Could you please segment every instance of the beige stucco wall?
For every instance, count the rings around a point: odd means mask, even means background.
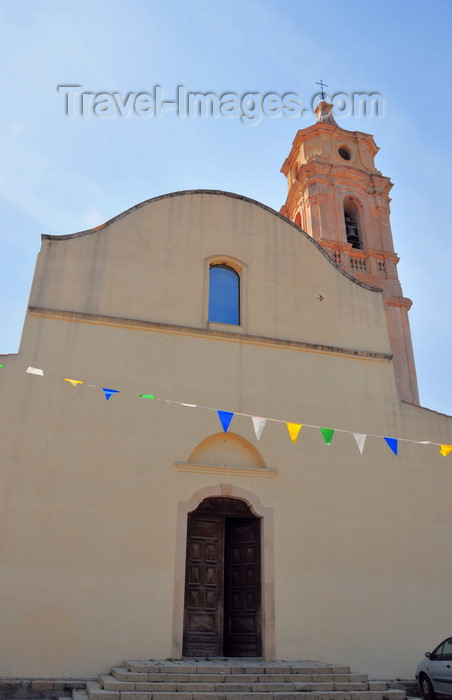
[[[251,334],[386,352],[390,352],[384,329],[380,296],[349,282],[349,278],[334,269],[327,255],[314,248],[308,236],[265,207],[240,198],[219,194],[199,193],[165,197],[139,206],[99,230],[62,240],[44,239],[38,262],[30,301],[30,305],[197,327],[206,326],[208,261],[217,255],[229,256],[244,266],[243,315],[242,331]],[[325,298],[320,307],[319,293]]]
[[[451,632],[444,603],[449,593],[452,471],[435,447],[403,442],[396,458],[381,438],[369,437],[362,457],[351,434],[337,432],[329,448],[318,431],[304,426],[294,446],[283,423],[269,422],[257,443],[250,417],[235,415],[229,430],[256,447],[266,468],[278,469],[276,476],[251,475],[244,457],[244,473],[222,470],[223,452],[216,472],[180,470],[203,440],[222,431],[215,411],[182,407],[168,400],[339,429],[452,444],[451,419],[398,401],[381,293],[356,283],[335,267],[312,240],[268,209],[240,198],[206,193],[166,197],[134,209],[98,231],[62,240],[45,239],[39,257],[19,355],[1,358],[0,397],[7,409],[1,422],[0,564],[3,610],[0,622],[0,676],[83,676],[97,674],[126,657],[165,658],[173,653],[177,595],[178,513],[202,489],[232,488],[260,504],[263,513],[272,513],[272,527],[266,531],[268,605],[273,605],[275,653],[278,658],[308,658],[348,664],[377,676],[410,676],[424,650]],[[211,326],[206,322],[208,260],[222,253],[244,264],[243,328]],[[44,369],[44,378],[25,373],[29,365]],[[107,402],[100,387],[121,390]],[[84,385],[73,388],[64,378],[83,379]],[[140,393],[154,393],[156,401],[138,399]],[[231,450],[231,460],[237,465],[237,450]],[[270,589],[274,562],[274,597]]]

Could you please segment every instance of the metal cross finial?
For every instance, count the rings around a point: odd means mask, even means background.
[[[320,82],[316,82],[316,84],[320,85],[321,89],[321,97],[323,101],[325,99],[325,95],[324,88],[327,87],[328,87],[328,85],[323,83],[323,81],[321,78]]]

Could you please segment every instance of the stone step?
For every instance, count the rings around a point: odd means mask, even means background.
[[[224,675],[206,674],[193,674],[185,676],[180,674],[134,674],[135,676],[147,675],[153,675],[151,680],[126,681],[118,679],[116,675],[110,674],[101,674],[98,678],[99,683],[106,691],[158,691],[177,692],[181,690],[211,692],[215,691],[232,692],[246,692],[259,690],[276,692],[287,690],[295,690],[299,692],[320,691],[374,691],[385,690],[387,687],[386,683],[373,681],[349,682],[345,681],[335,682],[300,682],[298,674],[288,675],[275,674],[262,676],[246,674],[239,675],[235,674]]]
[[[274,674],[282,674],[286,675],[294,673],[301,674],[351,674],[350,667],[306,662],[275,662],[231,660],[227,664],[216,660],[202,661],[194,663],[181,661],[174,661],[168,662],[148,660],[150,661],[143,661],[127,660],[123,662],[123,667],[132,672],[146,673],[183,674],[257,674],[261,675]]]
[[[405,692],[396,690],[387,690],[383,692],[324,692],[306,693],[290,689],[282,690],[259,688],[247,691],[213,691],[179,690],[173,691],[164,689],[157,691],[145,692],[120,692],[108,691],[97,688],[89,687],[86,696],[82,700],[187,700],[302,700],[380,700],[384,698],[390,700],[404,700]]]
[[[232,673],[217,673],[213,672],[189,673],[143,672],[129,671],[124,666],[112,667],[111,673],[118,681],[131,682],[149,682],[168,681],[180,683],[187,682],[198,682],[205,679],[206,682],[221,682],[226,679],[230,682],[258,682],[270,679],[280,682],[284,680],[299,681],[308,683],[315,682],[342,683],[365,682],[369,679],[366,674],[344,673],[315,674],[294,672],[288,673],[262,673],[263,669],[256,669],[253,674],[236,673],[234,667]]]
[[[296,698],[306,700],[384,700],[405,700],[405,695],[404,691],[390,689],[372,690],[351,690],[345,691],[317,689],[310,692],[305,690],[300,683],[274,683],[240,684],[224,683],[214,684],[196,683],[184,684],[171,683],[165,682],[148,684],[152,686],[146,689],[125,689],[109,690],[98,681],[88,681],[86,685],[87,698],[79,691],[74,691],[73,700],[205,700],[209,697],[213,700],[285,700]]]
[[[143,661],[127,660],[120,666],[113,667],[110,673],[100,674],[97,680],[87,681],[86,692],[74,691],[73,700],[406,700],[405,691],[390,689],[385,681],[369,681],[367,675],[352,673],[349,667],[311,662],[267,662],[256,660],[233,659],[226,661],[221,659],[215,660],[201,659],[197,661]]]

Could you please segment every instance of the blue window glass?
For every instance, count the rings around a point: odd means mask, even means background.
[[[209,299],[208,320],[212,322],[239,325],[240,321],[240,278],[236,271],[225,265],[213,265],[209,271]]]

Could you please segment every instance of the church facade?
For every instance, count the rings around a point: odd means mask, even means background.
[[[3,610],[0,622],[0,676],[88,677],[126,658],[251,657],[270,659],[309,659],[350,664],[377,677],[410,677],[424,649],[451,634],[447,607],[452,561],[450,551],[452,474],[447,453],[452,441],[452,418],[419,406],[407,312],[411,302],[402,295],[389,223],[389,180],[376,170],[373,159],[377,150],[371,136],[338,128],[326,104],[320,104],[317,123],[298,133],[283,169],[290,190],[280,214],[241,195],[212,191],[178,192],[143,202],[95,229],[69,235],[43,236],[18,355],[0,356],[0,394],[5,411],[1,422],[0,563]]]

